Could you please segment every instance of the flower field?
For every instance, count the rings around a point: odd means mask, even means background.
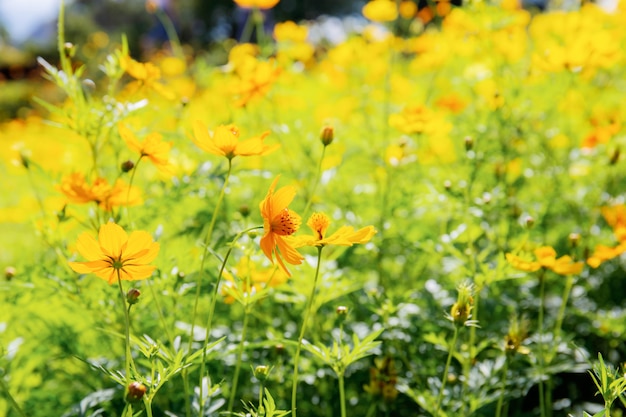
[[[626,408],[626,280],[626,127],[626,2],[610,13],[590,3],[574,9],[531,13],[506,0],[500,6],[477,2],[457,7],[444,0],[420,10],[413,1],[372,0],[362,8],[364,26],[340,39],[326,37],[318,22],[280,22],[266,32],[261,11],[278,1],[235,1],[253,7],[241,41],[225,40],[206,51],[194,50],[171,36],[169,46],[148,56],[131,55],[127,41],[97,31],[87,39],[69,39],[64,32],[64,10],[59,13],[58,62],[38,59],[43,72],[32,109],[0,125],[0,267],[0,417],[131,416],[386,416],[621,416]]]

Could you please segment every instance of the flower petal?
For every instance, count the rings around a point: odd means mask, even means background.
[[[129,262],[136,265],[139,264],[147,264],[155,259],[159,251],[159,245],[154,243],[150,233],[143,231],[133,231],[130,235],[122,253],[122,260],[124,263]]]
[[[105,256],[100,246],[94,237],[88,232],[84,232],[78,237],[76,245],[79,253],[85,258],[90,261],[99,260],[105,258]]]
[[[120,259],[122,248],[128,239],[128,236],[122,227],[112,222],[100,226],[99,235],[99,243],[104,254],[114,259]]]
[[[68,262],[70,268],[76,272],[85,274],[94,273],[101,271],[108,268],[112,268],[111,263],[104,260],[95,260],[97,261],[81,262]]]
[[[120,271],[122,280],[140,280],[149,278],[152,274],[156,267],[152,265],[125,265]]]
[[[213,140],[210,136],[207,128],[205,124],[198,120],[193,124],[193,130],[194,134],[192,137],[192,141],[201,149],[209,153],[220,156],[225,156],[224,152],[215,144]]]

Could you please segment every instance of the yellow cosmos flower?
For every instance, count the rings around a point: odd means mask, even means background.
[[[379,22],[388,22],[396,20],[398,16],[398,11],[395,0],[372,0],[362,7],[362,12],[363,16],[372,21]]]
[[[137,80],[137,84],[129,86],[133,93],[138,91],[142,87],[148,88],[153,90],[167,99],[173,100],[176,96],[162,84],[158,82],[161,78],[161,70],[155,65],[149,62],[143,63],[136,61],[129,56],[126,55],[121,58],[120,63],[121,68],[129,74],[129,75]]]
[[[233,0],[238,6],[246,8],[270,9],[274,7],[278,4],[280,0]]]
[[[243,107],[254,101],[261,99],[267,95],[276,81],[278,80],[281,70],[275,65],[275,61],[259,61],[252,57],[247,57],[243,63],[240,63],[237,74],[239,78],[234,85],[233,91],[236,98],[235,105],[239,107]]]
[[[309,235],[299,236],[296,240],[295,247],[310,246],[324,246],[328,245],[351,246],[354,244],[361,244],[366,243],[377,233],[373,226],[368,226],[355,231],[352,226],[342,226],[335,232],[328,237],[326,233],[330,223],[330,219],[325,213],[313,213],[307,222],[307,226],[314,232],[314,235]]]
[[[111,284],[115,283],[117,279],[124,280],[139,280],[149,278],[156,267],[148,264],[156,258],[160,248],[159,243],[154,242],[150,234],[144,231],[135,231],[128,235],[121,226],[114,223],[108,223],[100,227],[98,241],[87,232],[80,235],[77,242],[77,248],[80,254],[89,261],[85,262],[69,262],[69,266],[76,272],[84,274],[92,273]]]
[[[298,229],[301,223],[301,219],[299,215],[288,208],[296,193],[295,187],[291,186],[285,186],[276,191],[275,188],[280,176],[277,176],[272,183],[266,196],[259,206],[264,222],[264,234],[260,242],[261,249],[270,261],[274,264],[274,255],[283,271],[289,276],[291,276],[285,265],[284,261],[290,264],[295,265],[301,264],[304,258],[295,248],[292,236]]]
[[[132,131],[121,123],[118,125],[119,133],[130,149],[140,154],[141,157],[147,157],[157,168],[163,172],[171,172],[171,166],[169,160],[169,152],[172,147],[172,142],[163,142],[161,134],[154,132],[147,135],[141,143]]]
[[[141,204],[142,202],[138,187],[130,187],[121,180],[118,179],[112,187],[105,178],[97,178],[92,185],[88,184],[83,174],[79,173],[72,173],[62,179],[61,184],[57,187],[66,197],[69,203],[80,204],[95,202],[98,206],[106,211],[110,211],[117,206],[131,206]]]
[[[543,268],[551,270],[560,275],[580,274],[582,271],[584,264],[583,262],[574,262],[572,258],[567,255],[556,258],[556,251],[551,246],[544,246],[537,248],[534,252],[537,261],[527,261],[515,255],[508,253],[505,256],[507,260],[514,268],[528,272],[533,272]]]
[[[205,124],[199,120],[194,123],[194,135],[192,139],[195,144],[203,150],[209,153],[219,156],[224,156],[229,159],[239,156],[265,155],[277,149],[281,145],[267,145],[262,141],[269,135],[269,131],[263,132],[260,136],[256,136],[243,141],[239,141],[239,129],[234,125],[219,125],[211,136]]]

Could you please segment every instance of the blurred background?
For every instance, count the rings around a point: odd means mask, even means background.
[[[144,59],[167,42],[166,32],[158,13],[165,14],[173,23],[182,44],[189,46],[189,52],[196,54],[211,50],[217,43],[229,38],[236,38],[241,31],[247,12],[237,7],[232,0],[66,0],[66,39],[77,45],[82,56],[76,57],[84,61],[96,57],[90,54],[120,43],[122,34],[127,35],[132,56],[138,59]],[[56,22],[61,0],[0,0],[0,115],[0,121],[24,115],[33,92],[40,88],[33,81],[41,78],[41,69],[35,60],[39,56],[54,64],[57,60],[56,41]],[[296,21],[318,19],[322,16],[337,20],[351,16],[357,20],[363,20],[360,11],[366,1],[340,0],[281,0],[276,7],[267,12],[266,18],[269,26],[276,21],[292,20]]]

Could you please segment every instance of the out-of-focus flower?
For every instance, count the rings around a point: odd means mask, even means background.
[[[121,58],[120,63],[121,67],[131,76],[136,79],[136,84],[129,84],[130,93],[135,93],[144,88],[153,90],[165,98],[171,100],[175,98],[175,94],[158,81],[161,79],[161,71],[157,66],[150,62],[142,63],[136,61],[126,54]]]
[[[155,132],[148,134],[141,143],[132,131],[121,123],[118,125],[119,133],[130,149],[138,153],[142,157],[146,157],[161,171],[165,173],[171,173],[171,166],[169,160],[169,153],[172,147],[172,142],[163,142],[161,134]]]
[[[100,207],[106,211],[111,211],[113,207],[122,206],[131,206],[143,203],[138,187],[130,187],[121,180],[118,179],[112,187],[105,178],[97,178],[92,185],[88,184],[82,173],[73,173],[64,177],[58,188],[67,198],[70,203],[79,204],[84,204],[94,202]]]
[[[587,264],[596,269],[601,264],[618,256],[626,252],[626,205],[621,204],[619,205],[602,207],[601,210],[603,216],[608,224],[613,228],[613,232],[618,242],[618,245],[611,247],[604,245],[597,245],[592,255],[587,260]]]
[[[508,252],[505,256],[508,262],[516,269],[528,272],[533,272],[543,268],[551,270],[556,273],[562,275],[580,274],[584,266],[584,262],[574,262],[572,258],[567,255],[557,258],[554,248],[547,246],[542,246],[534,250],[536,261],[528,261]]]
[[[274,7],[278,4],[280,0],[233,0],[238,6],[246,8],[270,9]]]
[[[281,71],[274,61],[261,61],[249,56],[238,65],[237,74],[240,77],[233,83],[233,92],[236,98],[235,105],[239,107],[243,107],[254,101],[264,98],[268,93],[279,76]]]
[[[239,139],[239,129],[234,125],[219,125],[211,135],[205,124],[199,120],[194,123],[194,134],[192,138],[193,142],[204,151],[219,156],[223,156],[229,159],[239,156],[265,155],[276,150],[281,145],[266,145],[263,140],[269,135],[269,131],[264,132],[260,135],[241,141]]]
[[[289,276],[291,276],[284,263],[286,262],[292,265],[302,264],[303,256],[295,249],[292,235],[297,231],[301,223],[301,219],[299,215],[288,208],[296,193],[295,187],[291,186],[285,186],[275,191],[276,185],[280,177],[278,175],[272,183],[265,198],[262,201],[259,206],[264,222],[264,234],[260,242],[261,248],[268,259],[273,263],[275,257],[283,271]]]
[[[417,13],[418,8],[416,3],[412,1],[409,0],[401,1],[401,2],[399,6],[399,13],[402,18],[407,19],[411,19],[415,17]]]
[[[274,266],[270,268],[257,269],[256,264],[247,256],[240,259],[237,265],[233,270],[235,276],[225,272],[222,283],[221,293],[224,297],[224,302],[230,304],[237,300],[241,300],[249,296],[259,293],[265,289],[277,287],[285,283],[289,278],[282,269]]]
[[[343,226],[331,235],[327,236],[327,230],[330,224],[330,218],[324,213],[313,213],[307,222],[307,226],[313,231],[314,235],[304,235],[296,237],[295,247],[310,246],[324,246],[328,245],[351,246],[354,244],[361,244],[366,243],[377,233],[373,226],[367,226],[355,231],[352,226]]]
[[[374,396],[382,396],[385,402],[391,402],[396,399],[398,395],[398,391],[396,387],[398,377],[393,358],[387,356],[383,358],[374,358],[375,366],[370,368],[370,377],[369,384],[363,387],[365,391]]]
[[[379,22],[388,22],[396,20],[398,16],[398,9],[395,0],[370,0],[362,9],[363,16],[372,21]]]
[[[151,235],[144,231],[135,231],[128,235],[121,226],[114,223],[108,223],[101,226],[99,231],[98,241],[89,232],[84,232],[78,237],[77,246],[78,251],[88,262],[69,262],[69,266],[76,272],[86,274],[92,273],[112,284],[118,279],[123,280],[140,280],[149,278],[156,267],[149,264],[157,257],[160,248],[159,243],[154,242]]]
[[[308,29],[306,26],[299,25],[291,21],[276,24],[274,31],[274,37],[277,42],[277,60],[283,64],[292,61],[308,62],[313,57],[314,51],[313,45],[307,43]]]

